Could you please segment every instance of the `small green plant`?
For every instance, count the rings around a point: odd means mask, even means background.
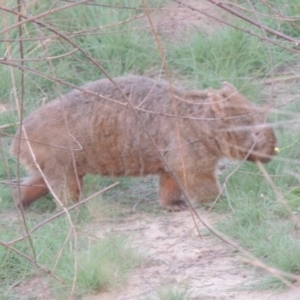
[[[128,243],[128,239],[118,236],[108,235],[81,253],[79,257],[79,266],[77,278],[77,289],[80,294],[84,294],[102,290],[114,289],[120,286],[128,276],[131,270],[141,262],[141,256],[134,251]]]
[[[189,295],[189,290],[188,286],[183,287],[179,287],[174,285],[168,285],[160,288],[156,291],[154,296],[149,296],[151,297],[144,298],[144,300],[187,300]]]

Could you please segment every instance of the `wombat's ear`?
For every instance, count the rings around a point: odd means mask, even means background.
[[[238,93],[237,89],[231,84],[227,82],[223,82],[222,85],[222,87],[221,92],[229,96],[233,94],[234,94]]]
[[[226,99],[222,98],[220,94],[211,92],[209,92],[208,95],[210,103],[212,109],[215,113],[216,116],[221,117],[225,117],[225,111],[224,106],[225,108],[225,103]]]

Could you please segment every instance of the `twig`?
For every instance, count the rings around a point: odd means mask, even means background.
[[[19,238],[13,240],[9,242],[7,242],[8,245],[12,245],[22,240],[23,240],[29,236],[34,232],[48,223],[53,220],[65,214],[66,213],[65,210],[63,210],[45,220],[38,224],[29,231],[28,234],[25,235]],[[68,211],[68,212],[78,207],[103,193],[111,189],[119,184],[119,182],[116,182],[105,188],[97,192],[83,200],[65,209]]]
[[[228,238],[224,236],[217,231],[209,225],[207,224],[198,216],[201,222],[211,231],[217,236],[221,239],[230,244],[246,255],[248,258],[249,256],[253,264],[258,261],[260,266],[265,269],[271,272],[274,271],[274,274],[281,279],[280,275],[286,276],[291,278],[299,280],[299,276],[272,269],[259,261],[259,260],[252,256],[249,252],[245,250],[241,247],[237,245]],[[42,22],[36,20],[38,17],[30,18],[25,16],[21,16],[27,19],[28,22],[31,21],[39,25],[44,27],[53,32],[59,36],[63,39],[69,42],[72,46],[76,48],[90,61],[100,70],[104,73],[107,78],[117,86],[109,75],[101,66],[98,62],[88,55],[88,54],[65,35],[59,32],[50,26],[47,25]],[[123,94],[121,90],[120,91],[128,103],[131,109],[133,109],[133,113],[135,111],[133,107],[130,106],[131,105],[129,99]],[[138,117],[138,119],[142,126],[144,125],[142,121]],[[158,150],[154,142],[153,144],[156,148]],[[146,129],[147,134],[151,137]],[[65,209],[62,213],[66,213]],[[179,0],[174,2],[180,2]],[[26,237],[22,237],[22,239]]]
[[[220,232],[216,229],[211,226],[202,219],[200,219],[201,223],[210,231],[216,236],[220,239],[233,247],[241,253],[246,257],[248,258],[247,262],[252,265],[257,266],[267,271],[290,287],[292,287],[291,283],[287,281],[284,277],[290,278],[294,280],[300,281],[300,276],[298,275],[293,274],[280,270],[273,268],[264,263],[254,256],[248,251],[236,243],[227,236]]]
[[[201,237],[200,231],[195,220],[195,215],[199,218],[198,214],[192,205],[188,195],[186,192],[187,180],[186,175],[186,171],[182,147],[179,147],[181,162],[182,171],[183,179],[183,185],[178,179],[178,178],[174,172],[169,166],[166,161],[164,157],[160,152],[155,142],[149,132],[148,135],[151,140],[163,163],[167,169],[173,176],[182,194],[185,198],[188,204],[188,207],[197,231],[199,236]],[[163,67],[166,73],[169,84],[170,92],[171,94],[175,95],[173,87],[171,82],[171,78],[168,66],[166,61],[165,56],[162,45],[159,38],[154,26],[146,4],[145,0],[142,0],[143,6],[144,6],[144,10],[150,24],[152,32],[154,36],[157,47],[161,57]],[[178,111],[178,106],[174,96],[173,97],[172,105],[174,116],[177,120],[176,125],[176,133],[177,141],[179,145],[182,143],[181,133],[179,124],[178,119],[179,112]],[[139,119],[139,116],[135,110],[134,112]],[[140,121],[143,127],[145,127],[142,121]]]
[[[24,20],[17,22],[10,26],[4,26],[4,29],[0,31],[0,36],[5,33],[9,32],[11,30],[24,24],[49,15],[55,13],[69,8],[75,6],[89,2],[91,0],[83,0],[85,1],[75,2],[71,3],[71,4],[60,7],[55,9],[47,10],[47,11],[40,14],[36,15],[32,17],[28,17],[22,14],[8,8],[4,6],[0,6],[0,10],[2,10],[13,14],[18,15],[23,18],[24,18]]]
[[[81,87],[79,87],[63,80],[55,77],[52,77],[30,68],[26,66],[22,66],[18,64],[12,63],[9,61],[5,59],[1,59],[0,57],[0,63],[11,66],[17,68],[21,68],[30,72],[37,75],[50,80],[54,82],[57,82],[68,86],[72,88],[97,97],[114,102],[120,105],[126,106],[127,104],[102,95],[98,93],[94,93],[88,90],[86,90]]]
[[[13,59],[8,60],[11,62],[22,62],[20,63],[27,62],[33,62],[48,61],[57,59],[65,57],[71,55],[77,51],[77,49],[73,49],[73,50],[67,53],[61,54],[62,55],[52,56],[54,57],[49,56],[37,58],[29,58]],[[24,69],[22,63],[22,67],[19,69]],[[39,39],[39,41],[42,41],[44,39]]]
[[[294,43],[298,48],[300,45],[300,40],[289,36],[284,34],[284,33],[277,31],[267,26],[258,23],[252,19],[231,8],[225,3],[221,1],[217,0],[206,0],[209,2],[217,6],[243,20],[257,27],[262,29],[267,32],[280,38],[288,41]],[[182,1],[172,0],[178,3]]]
[[[278,82],[294,80],[300,79],[300,75],[298,74],[294,74],[296,75],[288,75],[284,76],[276,77],[269,78],[262,81],[263,83],[268,85],[269,84],[278,83]]]
[[[38,268],[40,269],[47,274],[48,274],[55,279],[60,282],[63,283],[64,281],[58,277],[45,267],[40,265],[34,260],[33,260],[28,256],[22,252],[13,247],[11,244],[3,242],[0,239],[0,245],[1,245],[6,248],[14,252],[28,261]]]
[[[270,43],[288,51],[293,52],[299,54],[300,52],[300,51],[297,50],[292,48],[288,48],[281,44],[269,38],[263,37],[249,30],[245,29],[242,28],[228,22],[220,19],[216,17],[209,14],[202,10],[200,10],[190,5],[184,3],[178,0],[171,0],[177,3],[194,11],[196,11],[204,15],[221,23],[229,26],[245,33],[253,36],[261,40],[266,41]],[[211,0],[206,0],[209,1]]]
[[[261,2],[271,10],[277,14],[278,14],[281,20],[284,20],[288,22],[295,28],[298,30],[300,30],[300,27],[295,24],[294,21],[299,21],[299,17],[297,16],[294,18],[290,18],[281,14],[280,12],[275,9],[274,8],[271,4],[272,3],[267,3],[266,1],[262,0],[259,1]],[[273,18],[275,18],[274,15]]]
[[[66,211],[70,227],[70,229],[60,250],[58,254],[52,271],[54,272],[60,260],[66,245],[73,233],[74,245],[73,255],[74,259],[74,275],[70,295],[70,299],[72,299],[75,291],[77,277],[78,267],[77,252],[78,248],[78,244],[77,233],[74,225],[68,211]],[[77,185],[80,195],[82,195],[82,189],[79,178],[76,165],[74,151],[72,143],[73,138],[81,148],[80,144],[70,132],[69,125],[66,117],[65,108],[63,104],[63,96],[62,96],[59,83],[55,80],[56,87],[61,105],[65,126],[68,133],[69,150],[71,154],[72,161]],[[51,60],[48,60],[47,62],[51,70],[54,78],[56,77],[56,73],[55,69]],[[49,53],[47,45],[43,39],[40,42],[41,46],[49,57]],[[40,37],[44,37],[44,34],[36,23],[33,23]],[[58,201],[59,205],[62,204]]]
[[[14,123],[1,125],[0,128],[0,130],[3,129],[9,128],[17,125],[21,123],[20,122],[16,122]]]
[[[20,99],[16,97],[15,99],[18,113],[19,115],[20,123],[21,125],[23,121],[24,99],[25,92],[24,81],[24,70],[20,68],[21,76],[21,97]],[[21,39],[22,35],[22,25],[19,25],[18,27],[19,39],[20,37],[19,43],[20,57],[23,61],[24,57],[23,48],[23,43]],[[18,185],[19,183],[20,175],[20,165],[19,161],[20,149],[20,142],[18,145],[17,166],[17,177]],[[18,211],[21,215],[25,232],[28,233],[28,227],[24,214],[23,210],[18,210]],[[17,17],[18,23],[20,23],[22,18],[21,19],[21,14],[22,6],[20,0],[17,0],[18,13]],[[31,237],[28,238],[28,240],[35,260],[36,262],[36,254],[34,246]],[[18,193],[20,197],[21,192],[20,191],[20,185],[19,185],[18,186]],[[21,62],[21,66],[24,66],[24,62]],[[14,202],[16,203],[17,201],[14,196]],[[19,138],[21,135],[21,130],[19,133]]]
[[[260,161],[257,161],[256,163],[261,172],[272,188],[276,196],[279,201],[289,214],[291,218],[294,222],[298,229],[299,227],[300,229],[300,225],[298,220],[294,214],[293,213],[290,207],[287,203],[283,194],[279,191],[271,178],[263,165]]]

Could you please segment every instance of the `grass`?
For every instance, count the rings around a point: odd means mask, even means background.
[[[278,199],[273,190],[262,176],[254,164],[246,163],[233,174],[227,185],[228,194],[226,200],[219,202],[215,208],[218,211],[224,211],[224,209],[230,211],[230,218],[220,224],[219,229],[236,240],[253,254],[271,266],[289,272],[300,274],[300,248],[299,237],[297,233],[297,226],[292,220],[290,214]],[[286,203],[294,215],[299,220],[300,203],[299,190],[299,180],[289,173],[300,167],[296,164],[295,169],[292,164],[280,160],[288,157],[292,159],[293,155],[288,153],[294,153],[297,147],[295,143],[299,138],[299,133],[297,132],[288,136],[284,133],[284,138],[278,138],[283,142],[281,154],[270,163],[266,167],[274,182],[279,191],[284,195]],[[277,287],[284,286],[282,282],[273,279],[267,281],[273,284],[277,282]]]
[[[77,259],[78,267],[75,293],[78,297],[83,295],[119,287],[126,279],[131,270],[141,262],[141,255],[132,247],[128,238],[120,235],[106,234],[92,238],[91,235],[82,234],[86,231],[87,222],[76,222],[77,216],[76,212],[72,213],[77,229],[77,234],[78,238],[75,244],[75,238],[67,239],[69,231],[69,224],[66,218],[60,218],[53,221],[42,227],[31,235],[31,241],[32,245],[26,240],[16,243],[14,247],[32,259],[36,258],[37,263],[41,266],[53,271],[64,283],[59,283],[52,277],[49,286],[56,298],[54,299],[64,299],[69,295],[75,274],[75,256]],[[21,281],[25,280],[29,282],[39,274],[39,276],[46,276],[39,268],[35,268],[32,263],[4,247],[0,246],[0,254],[1,262],[0,273],[1,283],[0,290],[5,294],[9,287]],[[1,221],[3,227],[7,227],[7,230],[1,230],[1,241],[8,241],[16,237],[20,234],[20,230],[16,221],[9,224],[7,219]],[[27,216],[27,225],[30,229],[45,217]]]
[[[261,103],[261,91],[262,87],[258,80],[270,76],[275,69],[286,64],[298,60],[294,54],[284,51],[278,47],[272,47],[270,52],[266,47],[266,44],[238,30],[228,27],[209,36],[197,31],[192,35],[190,43],[180,44],[171,49],[168,58],[172,71],[190,79],[191,82],[196,83],[196,87],[201,89],[210,87],[219,88],[221,82],[228,81],[232,83],[254,102]],[[269,64],[271,59],[274,64]]]
[[[156,291],[154,296],[146,297],[148,298],[143,298],[143,300],[182,300],[189,299],[189,289],[187,286],[182,288],[178,288],[177,286],[169,285],[168,285],[160,288]]]
[[[77,282],[77,287],[82,295],[89,293],[92,291],[97,291],[115,289],[121,285],[126,279],[131,270],[141,262],[141,258],[132,247],[128,245],[128,240],[117,236],[107,236],[102,241],[97,244],[92,246],[79,257],[79,266]]]
[[[136,9],[111,9],[100,6],[80,5],[76,7],[60,11],[54,14],[50,14],[41,20],[47,26],[51,26],[61,31],[89,55],[99,62],[104,69],[108,71],[111,76],[121,75],[127,73],[141,73],[153,65],[160,63],[152,36],[137,29],[139,20],[129,22],[125,21],[132,18],[136,15]],[[73,51],[73,47],[66,42],[62,42],[53,32],[42,27],[38,31],[33,23],[29,22],[24,25],[23,30],[25,40],[31,39],[23,43],[24,57],[29,60],[26,65],[31,71],[25,72],[25,84],[26,88],[25,101],[25,114],[55,96],[60,89],[63,93],[71,88],[67,86],[55,83],[56,79],[79,85],[104,76],[79,50],[69,55],[59,58],[60,56]],[[0,91],[1,99],[13,100],[13,93],[7,88],[11,83],[11,74],[8,67],[2,66],[0,70],[1,85]],[[62,2],[54,6],[46,1],[40,1],[37,5],[31,6],[32,13],[37,14],[45,12],[50,7],[54,9],[66,4]],[[115,1],[108,4],[118,6],[139,7],[135,1]],[[18,43],[12,43],[9,48],[14,58],[19,58],[19,47]],[[20,82],[20,74],[15,67],[14,72],[16,82]],[[11,39],[18,35],[17,30],[10,30],[9,34]],[[6,52],[5,43],[0,43],[0,49],[2,53]],[[8,14],[8,22],[13,24],[15,20],[12,16]],[[148,45],[148,51],[144,51],[144,45]],[[158,1],[150,1],[155,5]],[[44,59],[47,57],[54,58],[49,60]]]
[[[300,6],[298,0],[291,0],[287,1],[283,0],[278,0],[272,1],[272,4],[267,5],[261,1],[251,1],[251,5],[247,5],[249,9],[256,12],[249,14],[255,18],[257,12],[261,13],[260,18],[260,22],[276,30],[292,37],[298,38],[300,30],[300,23],[299,19],[300,11]]]
[[[118,289],[130,272],[140,261],[140,255],[133,250],[128,239],[114,234],[104,235],[101,239],[92,237],[89,225],[123,221],[137,204],[137,212],[156,214],[160,211],[157,204],[137,203],[141,198],[147,201],[157,198],[154,181],[147,181],[146,189],[140,187],[144,179],[120,178],[120,186],[71,213],[78,235],[77,251],[74,247],[74,236],[64,245],[70,226],[65,217],[53,221],[41,228],[31,236],[38,263],[52,270],[55,266],[55,274],[64,280],[64,285],[59,284],[37,269],[25,259],[0,245],[0,293],[9,297],[17,296],[11,287],[22,281],[40,276],[50,281],[48,285],[57,298],[65,299],[69,296],[74,275],[74,256],[78,257],[78,270],[75,292],[79,298],[92,292]],[[222,80],[230,81],[252,100],[258,103],[265,102],[268,92],[260,81],[272,74],[280,75],[281,70],[296,64],[300,56],[226,26],[208,36],[197,30],[182,42],[165,40],[161,37],[166,60],[174,80],[186,82],[191,88],[219,87]],[[151,32],[144,29],[145,19],[134,18],[142,12],[141,4],[134,0],[122,1],[100,2],[118,6],[134,7],[139,9],[127,9],[109,8],[102,6],[82,5],[50,14],[39,20],[45,24],[62,32],[102,66],[112,77],[131,73],[147,74],[150,70],[160,74],[162,62]],[[296,274],[300,274],[300,256],[299,235],[289,214],[278,200],[272,189],[253,164],[244,163],[230,178],[227,184],[227,197],[217,203],[214,210],[218,213],[230,212],[228,218],[219,225],[221,230],[236,240],[269,265]],[[76,85],[103,77],[101,73],[83,53],[44,27],[28,22],[22,26],[24,57],[29,60],[24,65],[33,71],[25,71],[24,116],[47,101],[71,89],[67,84],[57,83],[57,79]],[[16,177],[16,160],[9,155],[10,136],[15,132],[19,118],[16,112],[14,88],[20,102],[21,96],[20,80],[21,74],[18,68],[0,64],[0,101],[7,110],[0,113],[0,182],[0,241],[5,242],[24,234],[24,225],[16,214],[10,188],[2,181]],[[300,130],[298,124],[289,126],[285,121],[291,119],[297,120],[300,107],[296,101],[270,116],[274,123],[280,122],[284,125],[276,128],[281,150],[280,155],[266,167],[278,188],[284,195],[294,215],[298,217],[300,212],[299,157]],[[27,225],[31,228],[53,213],[55,206],[49,196],[33,205],[26,214]],[[299,37],[299,21],[289,22],[260,16],[261,20],[267,25],[295,37]],[[288,16],[299,16],[300,10],[298,1],[274,0],[273,8]],[[85,181],[85,195],[89,195],[111,183],[114,179],[86,176]],[[186,291],[167,286],[156,294],[158,299],[185,299]],[[20,58],[19,43],[15,41],[8,43],[0,42],[0,53],[6,53],[8,60]],[[57,2],[53,8],[51,2],[42,0],[28,6],[30,13],[34,15],[69,3]],[[269,288],[282,287],[282,283],[272,277],[264,276],[259,287]],[[19,250],[33,258],[32,247],[27,240],[13,245]],[[263,13],[276,13],[258,1],[252,1],[255,8]],[[294,95],[299,94],[298,84],[289,83],[287,91]],[[18,38],[18,28],[8,31],[8,39]],[[7,23],[11,25],[15,22],[14,14],[6,14]],[[247,30],[254,29],[243,23],[235,23]],[[160,5],[161,1],[149,1],[149,6]],[[272,104],[281,99],[286,95],[279,94]],[[223,175],[223,179],[231,173],[231,168]],[[16,4],[7,0],[7,6]],[[21,167],[21,177],[26,174]],[[2,129],[2,125],[12,125]]]

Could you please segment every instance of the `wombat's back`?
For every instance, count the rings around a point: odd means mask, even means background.
[[[160,158],[153,144],[123,95],[127,97],[133,107],[138,108],[136,111],[150,135],[154,137],[157,147],[162,151],[174,147],[174,142],[176,138],[174,130],[175,118],[165,116],[173,114],[174,96],[176,102],[180,98],[184,98],[186,91],[176,88],[171,89],[166,81],[156,81],[149,78],[138,76],[129,76],[114,79],[119,89],[107,79],[91,82],[65,95],[50,102],[32,113],[23,123],[25,129],[38,163],[42,169],[46,168],[55,173],[58,164],[67,167],[72,165],[72,151],[79,171],[83,173],[99,173],[103,175],[139,175],[156,173],[163,168]],[[20,157],[21,162],[30,170],[35,170],[35,166],[25,140],[26,135],[22,134]],[[18,150],[18,139],[13,140],[11,151],[17,156]],[[188,109],[182,109],[182,114],[187,115],[191,113],[191,104]]]
[[[19,156],[21,163],[27,167],[31,176],[23,182],[20,195],[20,203],[25,207],[52,189],[52,194],[57,194],[59,199],[78,199],[82,188],[83,178],[86,173],[121,176],[126,175],[137,176],[151,174],[160,174],[160,197],[163,208],[180,209],[185,205],[180,198],[181,190],[174,178],[174,173],[189,197],[199,202],[203,202],[215,199],[221,190],[215,173],[218,160],[222,157],[267,162],[273,157],[277,142],[274,132],[269,126],[265,126],[265,118],[260,117],[263,113],[254,106],[229,83],[223,83],[221,90],[195,91],[187,91],[181,88],[171,87],[168,82],[137,76],[129,76],[114,79],[116,85],[106,79],[89,83],[73,91],[48,103],[31,114],[23,123],[25,131],[17,133],[12,145],[12,153]],[[36,169],[36,163],[42,169],[43,177]]]

